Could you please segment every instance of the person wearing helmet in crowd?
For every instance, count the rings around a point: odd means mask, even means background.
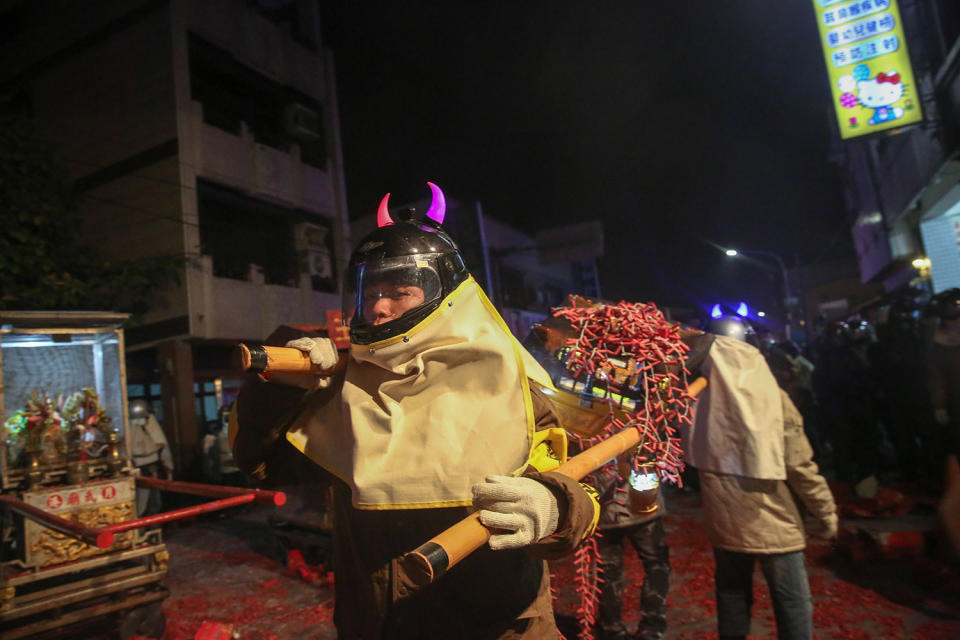
[[[938,294],[932,302],[939,324],[934,331],[928,356],[930,394],[934,417],[941,430],[938,440],[943,446],[945,465],[941,502],[939,508],[940,519],[954,553],[960,555],[960,462],[960,371],[960,289],[953,288]]]
[[[760,351],[741,340],[745,333],[735,329],[736,319],[712,326],[723,333],[704,336],[692,345],[695,351],[707,353],[697,371],[708,379],[707,388],[698,396],[694,424],[683,433],[686,462],[698,469],[707,535],[714,549],[718,629],[720,639],[746,638],[750,634],[754,565],[759,562],[770,591],[779,638],[810,640],[813,636],[812,602],[804,559],[807,533],[827,540],[836,535],[838,519],[832,493],[812,458],[813,452],[803,430],[802,418],[785,392],[779,388]],[[803,512],[812,515],[812,524],[805,528]]]
[[[131,400],[128,407],[131,449],[134,465],[143,477],[171,477],[174,464],[165,434],[145,399]],[[138,517],[162,512],[162,499],[159,490],[138,488],[136,497]]]
[[[344,286],[343,314],[350,327],[350,356],[340,359],[330,339],[307,336],[286,343],[304,352],[331,376],[277,375],[270,384],[248,379],[236,401],[237,430],[233,445],[237,465],[256,480],[280,482],[289,465],[290,448],[335,478],[333,508],[337,602],[334,620],[341,638],[557,638],[545,559],[569,553],[594,528],[600,507],[581,484],[554,472],[566,443],[554,413],[527,379],[550,385],[549,377],[515,339],[466,268],[456,245],[441,227],[445,206],[441,190],[429,182],[434,197],[425,215],[391,216],[385,196],[378,211],[378,228],[361,240],[350,258]],[[399,558],[466,516],[469,506],[479,509],[481,522],[495,531],[488,544],[436,579],[436,583],[419,590]]]
[[[885,321],[877,324],[877,339],[870,349],[870,361],[878,386],[877,415],[883,417],[883,423],[890,440],[897,471],[901,481],[921,481],[924,486],[929,488],[938,484],[931,473],[934,461],[929,456],[934,422],[932,418],[926,376],[925,347],[919,324],[919,309],[915,300],[922,293],[912,289],[908,289],[891,300],[886,310]]]
[[[823,434],[831,446],[833,454],[833,465],[838,481],[854,484],[871,475],[876,470],[878,433],[875,406],[876,383],[875,373],[867,358],[871,330],[856,320],[853,330],[848,322],[836,321],[826,326],[813,378],[815,392],[820,405],[824,428]]]
[[[948,432],[956,432],[960,427],[960,289],[950,289],[938,295],[934,302],[936,314],[939,319],[939,324],[934,332],[929,355],[930,391],[935,420]]]

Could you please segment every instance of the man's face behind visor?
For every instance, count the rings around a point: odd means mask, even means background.
[[[362,264],[356,270],[353,277],[348,279],[352,290],[345,290],[344,315],[352,325],[356,323],[370,327],[378,327],[399,319],[404,315],[429,306],[442,296],[441,282],[434,263],[434,256],[410,256],[383,260],[368,264]],[[405,326],[401,331],[410,328]]]
[[[421,287],[410,284],[401,284],[384,281],[372,283],[363,290],[363,315],[372,325],[377,326],[400,317],[407,311],[422,305],[425,301],[425,292]]]

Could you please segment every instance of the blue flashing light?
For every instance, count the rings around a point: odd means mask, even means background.
[[[749,310],[745,302],[741,302],[738,307],[736,311],[737,314],[742,317],[747,317]]]
[[[720,304],[715,304],[712,309],[710,314],[712,318],[719,318],[723,316]]]

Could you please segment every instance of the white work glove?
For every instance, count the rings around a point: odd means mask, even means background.
[[[506,531],[493,534],[489,541],[490,548],[494,550],[518,548],[532,544],[553,533],[558,527],[559,511],[556,497],[544,484],[529,478],[492,475],[487,477],[486,481],[472,486],[474,506],[480,509],[480,521],[487,527]]]
[[[319,338],[303,337],[298,339],[287,342],[285,347],[297,349],[308,355],[311,363],[321,369],[329,371],[334,369],[339,359],[339,355],[335,345],[330,338]],[[332,382],[332,377],[328,375],[300,374],[273,374],[270,380],[293,385],[308,389],[319,389],[326,388]]]

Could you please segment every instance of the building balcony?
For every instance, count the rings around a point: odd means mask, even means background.
[[[239,136],[205,123],[203,119],[202,104],[191,102],[190,124],[195,142],[193,150],[183,149],[184,155],[191,154],[197,175],[286,206],[310,211],[333,218],[335,210],[334,187],[331,174],[301,162],[299,145],[292,144],[287,152],[257,142],[248,127],[242,123]]]
[[[234,340],[264,338],[282,324],[325,324],[325,311],[341,309],[340,295],[313,291],[308,274],[301,274],[297,287],[267,284],[260,269],[251,264],[248,279],[240,280],[214,276],[212,257],[204,255],[188,271],[190,297],[191,337]]]

